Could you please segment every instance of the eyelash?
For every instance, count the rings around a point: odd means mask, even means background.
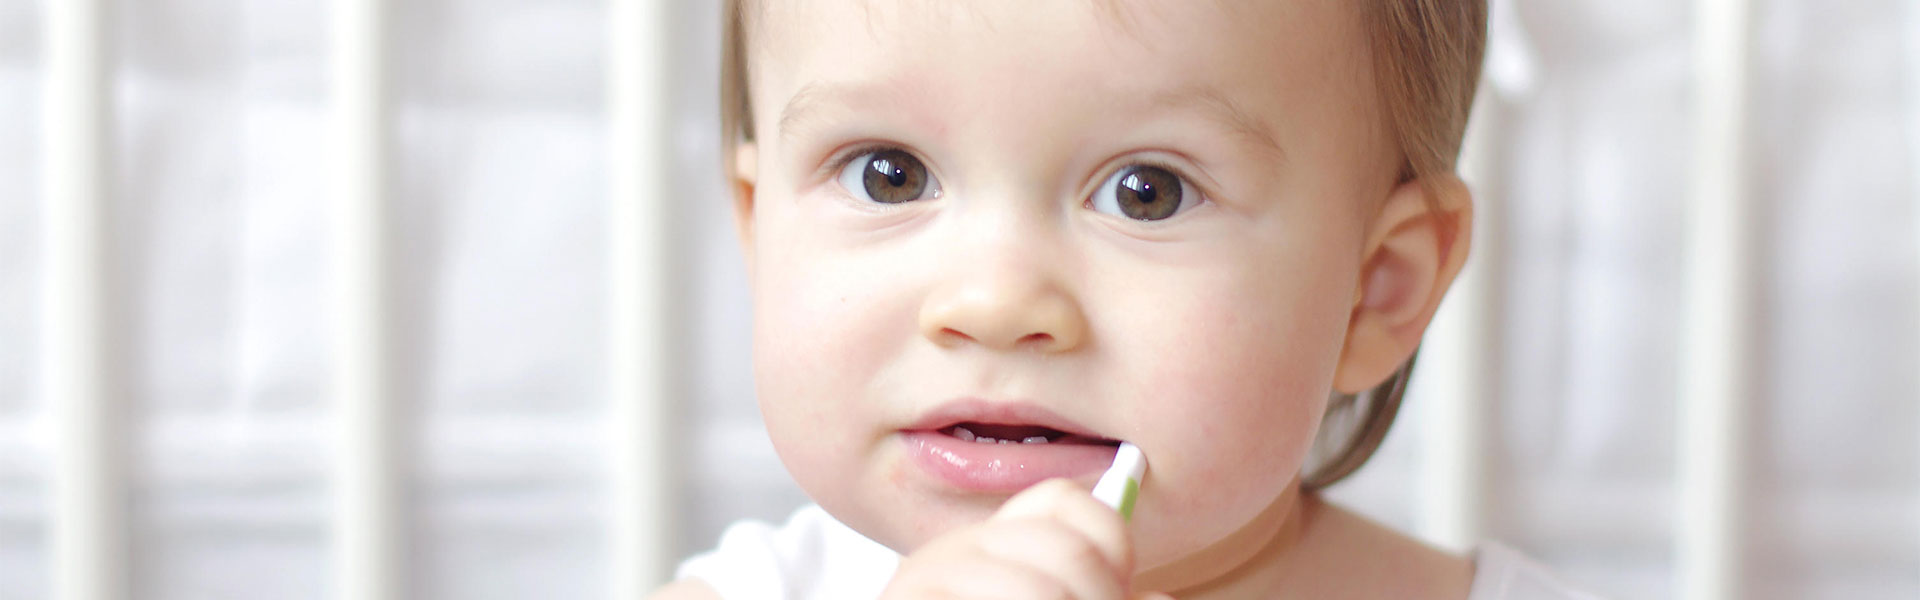
[[[1195,207],[1211,201],[1212,194],[1184,169],[1174,165],[1168,161],[1151,158],[1141,158],[1118,163],[1111,168],[1101,171],[1094,187],[1082,195],[1081,208],[1092,210],[1093,195],[1099,192],[1098,186],[1103,184],[1117,172],[1128,167],[1143,166],[1162,169],[1178,177],[1180,181],[1200,196]],[[869,143],[852,146],[835,154],[819,169],[816,178],[831,184],[834,175],[843,171],[852,161],[873,153],[888,151],[897,151],[911,154],[920,159],[920,155],[897,144],[885,143]],[[861,203],[871,210],[887,212],[906,208],[905,204],[889,204]],[[1150,227],[1160,226],[1179,217],[1178,214],[1160,221],[1135,221],[1138,225]],[[925,158],[921,158],[922,164],[930,164]],[[1192,208],[1182,212],[1191,212]]]
[[[1178,178],[1185,187],[1198,196],[1193,205],[1165,219],[1156,221],[1126,220],[1136,226],[1154,228],[1166,226],[1168,222],[1181,219],[1183,214],[1190,212],[1212,201],[1213,194],[1184,169],[1164,160],[1143,157],[1115,163],[1113,167],[1102,171],[1094,187],[1083,195],[1082,208],[1092,210],[1093,199],[1116,173],[1132,167],[1150,167],[1164,170]]]
[[[896,144],[885,143],[867,143],[852,146],[834,155],[825,163],[815,177],[825,185],[832,186],[836,194],[863,211],[878,215],[887,215],[913,208],[918,202],[905,202],[896,204],[862,201],[853,195],[853,191],[842,188],[838,183],[838,176],[854,161],[873,154],[890,151],[896,151],[914,156],[924,166],[929,164],[921,155]],[[931,166],[926,167],[931,177]]]
[[[898,145],[885,143],[870,143],[850,147],[835,154],[821,167],[817,176],[824,180],[831,180],[832,176],[841,172],[854,160],[870,154],[887,151],[897,151],[913,155],[919,159],[920,155]],[[921,158],[923,164],[928,163],[925,159]]]

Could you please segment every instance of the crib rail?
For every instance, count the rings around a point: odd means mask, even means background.
[[[1920,244],[1920,3],[1906,3],[1905,26],[1907,45],[1907,71],[1906,86],[1908,106],[1907,132],[1910,165],[1909,172],[1910,184],[1909,193],[1914,203],[1914,239]],[[1920,540],[1920,529],[1913,532],[1915,540]],[[1920,367],[1913,370],[1916,377],[1920,377]],[[1920,507],[1915,507],[1916,513],[1920,513]]]
[[[670,292],[673,288],[670,224],[673,205],[667,202],[669,173],[668,41],[669,3],[652,0],[612,0],[606,35],[610,42],[606,82],[608,87],[611,269],[609,383],[611,394],[609,436],[612,532],[613,598],[643,598],[666,578],[676,533],[672,528],[674,477],[672,458],[670,380],[678,359],[668,351],[672,310]]]
[[[45,333],[42,378],[54,432],[50,536],[53,584],[64,600],[103,600],[125,597],[128,546],[126,528],[126,456],[120,444],[124,410],[119,371],[112,362],[114,308],[105,211],[113,182],[110,56],[108,3],[101,0],[72,0],[45,4],[46,81],[43,99],[44,198],[43,299]]]
[[[1686,229],[1686,261],[1679,396],[1677,481],[1679,489],[1674,531],[1678,597],[1694,600],[1727,600],[1746,597],[1741,590],[1741,522],[1746,511],[1741,492],[1747,405],[1754,390],[1751,350],[1754,346],[1754,241],[1758,224],[1746,185],[1750,4],[1746,0],[1700,0],[1695,4],[1694,135],[1690,213]]]
[[[389,167],[392,156],[388,69],[387,5],[383,0],[338,0],[331,5],[332,153],[334,215],[330,261],[334,281],[331,308],[335,335],[332,347],[334,421],[331,439],[333,456],[332,595],[340,600],[397,600],[404,597],[405,553],[401,547],[405,521],[400,494],[401,452],[391,368],[390,247]]]

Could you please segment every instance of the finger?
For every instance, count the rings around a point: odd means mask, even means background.
[[[1069,586],[1048,574],[1030,566],[1011,562],[990,559],[965,561],[943,570],[940,579],[931,591],[934,596],[986,600],[1067,600],[1075,598]],[[912,594],[908,597],[919,598],[921,594]]]
[[[1068,496],[1085,496],[1091,499],[1091,491],[1075,482],[1062,478],[1054,478],[1037,483],[1016,494],[1003,504],[994,517],[1014,517],[1044,514],[1048,507]]]
[[[887,600],[997,599],[1066,600],[1074,597],[1070,588],[1053,575],[1033,566],[990,555],[983,548],[981,536],[994,534],[985,522],[968,528],[958,535],[943,536],[905,558],[880,597]]]
[[[1121,600],[1124,596],[1124,579],[1114,569],[1107,556],[1082,533],[1056,520],[1036,517],[993,521],[986,525],[974,539],[981,553],[1012,563],[1031,566],[1061,582],[1073,592],[1073,597],[1085,600]]]
[[[1117,576],[1123,578],[1131,577],[1133,565],[1133,554],[1130,535],[1123,520],[1116,511],[1094,499],[1088,490],[1068,480],[1054,479],[1037,484],[1018,494],[1005,503],[992,519],[1007,519],[1038,518],[1056,520],[1081,533],[1100,550]]]
[[[1161,592],[1149,592],[1137,596],[1135,600],[1176,600],[1175,598],[1168,594]]]

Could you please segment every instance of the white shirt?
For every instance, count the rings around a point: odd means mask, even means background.
[[[688,559],[677,569],[678,578],[697,578],[713,588],[724,600],[842,600],[878,597],[899,563],[900,555],[837,521],[817,505],[808,505],[797,510],[786,523],[777,527],[761,521],[741,521],[728,526],[715,549]],[[1554,577],[1546,568],[1499,544],[1483,544],[1474,551],[1475,574],[1468,600],[1595,600],[1599,597],[1574,590]]]

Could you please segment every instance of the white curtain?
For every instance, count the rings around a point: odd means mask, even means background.
[[[133,437],[133,587],[141,598],[321,599],[327,572],[327,210],[325,0],[138,0],[117,3],[117,178],[111,229]],[[411,541],[419,569],[410,598],[605,597],[605,314],[604,4],[571,0],[412,0],[395,3],[398,383],[408,406]],[[1490,72],[1498,179],[1482,187],[1503,213],[1502,254],[1474,257],[1500,273],[1498,352],[1486,533],[1536,555],[1580,583],[1620,598],[1671,598],[1678,346],[1691,115],[1690,2],[1518,0],[1497,18]],[[1920,20],[1910,0],[1780,0],[1755,4],[1752,197],[1764,218],[1759,379],[1753,417],[1747,580],[1755,598],[1912,598],[1920,594],[1920,176]],[[745,282],[725,211],[717,153],[717,2],[678,0],[672,213],[687,326],[681,331],[685,480],[680,482],[684,552],[704,548],[732,518],[778,519],[802,501],[766,443],[751,396]],[[48,426],[39,388],[39,82],[42,0],[0,0],[0,600],[47,598]],[[1417,476],[1424,412],[1419,386],[1376,462],[1332,494],[1403,530],[1416,528],[1415,498],[1402,493]]]

